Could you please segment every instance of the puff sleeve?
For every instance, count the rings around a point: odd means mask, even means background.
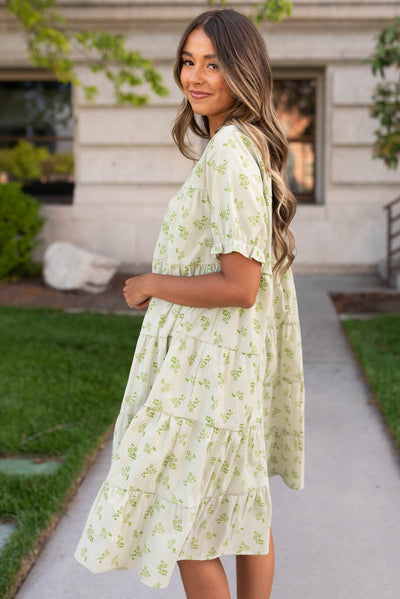
[[[270,262],[272,226],[272,198],[270,177],[266,173],[258,149],[250,139],[234,126],[227,126],[218,131],[208,146],[206,160],[206,175],[207,197],[210,204],[212,238],[211,253],[216,255],[234,252],[238,252],[248,258],[252,258],[262,263]]]

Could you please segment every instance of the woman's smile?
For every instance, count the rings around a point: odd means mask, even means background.
[[[211,94],[204,92],[196,91],[194,90],[190,90],[190,96],[195,100],[202,100],[200,99],[208,98]]]

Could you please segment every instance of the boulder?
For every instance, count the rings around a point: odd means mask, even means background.
[[[46,284],[53,288],[60,290],[84,290],[93,293],[98,293],[104,291],[107,285],[115,273],[119,264],[116,260],[102,255],[90,252],[67,242],[56,242],[47,247],[44,257],[44,277]]]

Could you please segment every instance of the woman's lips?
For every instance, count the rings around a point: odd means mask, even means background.
[[[203,92],[190,91],[190,95],[193,99],[198,100],[206,98],[210,96],[211,94]]]

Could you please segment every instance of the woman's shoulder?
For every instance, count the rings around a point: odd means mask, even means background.
[[[207,146],[207,156],[222,152],[226,155],[229,154],[237,154],[241,155],[246,154],[251,154],[258,162],[260,159],[260,154],[259,149],[255,143],[235,124],[228,124],[222,126],[215,134]]]
[[[232,142],[232,145],[238,144],[242,145],[242,144],[249,147],[254,144],[250,138],[246,135],[243,132],[236,124],[227,124],[220,127],[212,138],[209,143],[209,147],[213,147],[219,145],[223,145],[230,141]]]

